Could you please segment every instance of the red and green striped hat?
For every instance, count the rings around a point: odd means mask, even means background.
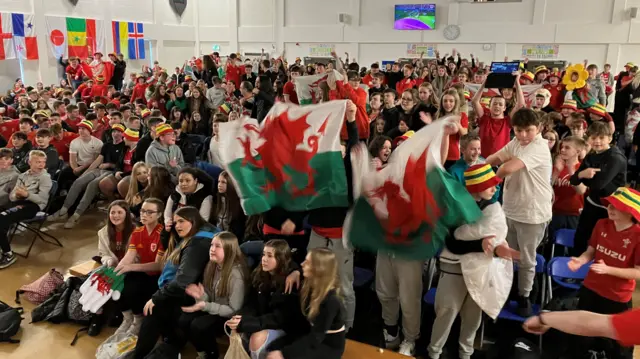
[[[566,99],[561,107],[561,109],[570,109],[576,111],[578,111],[577,104],[578,103],[574,100]]]
[[[121,132],[124,133],[126,129],[124,125],[120,124],[114,124],[111,126],[112,130],[116,130]]]
[[[174,132],[174,130],[171,125],[165,123],[158,125],[156,128],[156,136],[159,137],[165,134]]]
[[[79,128],[84,128],[90,131],[91,133],[93,130],[94,126],[92,122],[87,120],[83,120],[76,126]]]
[[[135,130],[131,129],[126,129],[124,132],[124,138],[128,140],[133,142],[137,142],[139,139],[139,132]]]
[[[640,192],[633,189],[624,187],[619,187],[612,195],[602,199],[603,204],[610,204],[619,211],[631,214],[636,220],[640,222]]]
[[[604,118],[607,113],[606,107],[604,105],[600,104],[596,104],[591,107],[587,109],[588,112],[596,115]]]
[[[503,181],[498,177],[496,175],[492,168],[489,164],[478,164],[470,167],[464,172],[465,185],[469,193],[478,193],[495,186]]]

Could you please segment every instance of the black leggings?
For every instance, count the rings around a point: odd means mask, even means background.
[[[182,313],[181,308],[174,301],[160,302],[152,309],[152,314],[145,316],[139,333],[134,356],[137,359],[143,359],[152,351],[161,335],[171,337],[175,335],[175,329],[179,318]]]
[[[581,212],[578,223],[574,240],[574,247],[569,249],[570,255],[578,257],[586,250],[594,228],[598,220],[609,217],[606,209],[595,206],[585,199],[583,211]]]
[[[180,317],[178,323],[181,330],[185,336],[194,346],[198,352],[202,352],[213,353],[217,359],[219,352],[215,337],[220,336],[224,334],[224,323],[228,320],[217,315],[213,315],[203,312],[196,312],[194,313],[183,313]]]
[[[574,349],[573,354],[585,353],[589,350],[601,351],[605,351],[608,359],[631,359],[633,356],[633,347],[623,347],[617,341],[606,338],[595,338],[574,336]],[[579,300],[577,309],[587,311],[608,315],[621,313],[626,311],[631,308],[631,301],[624,303],[611,300],[601,296],[589,289],[582,287],[578,293]],[[578,354],[576,357],[580,357]]]
[[[34,218],[40,210],[39,206],[33,202],[26,200],[20,200],[22,201],[12,202],[9,208],[1,212],[0,213],[0,248],[2,252],[6,253],[11,251],[11,249],[8,238],[8,233],[12,224],[21,222],[21,221]]]
[[[158,289],[158,275],[150,275],[144,272],[129,272],[125,274],[124,284],[124,288],[120,298],[117,302],[121,311],[131,310],[136,315],[143,314],[143,308],[146,303]]]

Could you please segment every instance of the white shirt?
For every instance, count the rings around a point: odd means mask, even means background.
[[[522,147],[516,137],[496,154],[503,163],[517,157],[525,164],[524,168],[511,174],[505,178],[503,207],[506,217],[519,222],[531,224],[538,224],[548,222],[552,216],[552,199],[553,189],[550,181],[552,173],[552,161],[547,139],[546,141],[539,133],[530,144]]]
[[[103,142],[95,137],[91,136],[91,138],[87,143],[81,138],[79,137],[71,141],[69,151],[70,154],[77,154],[77,165],[82,166],[89,165],[100,155],[103,144]]]
[[[223,167],[223,162],[220,156],[219,141],[218,141],[214,138],[213,137],[210,141],[209,158],[209,162],[212,164],[221,168]]]

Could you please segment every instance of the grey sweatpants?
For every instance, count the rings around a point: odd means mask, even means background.
[[[356,302],[355,292],[353,288],[354,276],[353,249],[348,243],[346,248],[342,238],[326,238],[311,230],[310,238],[307,249],[308,251],[315,248],[329,248],[335,253],[338,264],[338,268],[342,294],[346,311],[345,327],[348,329],[353,327],[353,323],[355,314]]]
[[[518,287],[520,296],[528,297],[532,289],[535,276],[536,260],[536,250],[538,246],[542,241],[544,237],[547,223],[533,224],[524,223],[513,220],[506,217],[508,228],[507,237],[507,241],[510,247],[516,250],[520,251],[520,257],[518,273]]]
[[[464,359],[470,359],[474,351],[473,345],[476,333],[481,324],[482,314],[482,310],[476,303],[469,294],[459,264],[455,264],[441,263],[441,272],[436,293],[435,304],[435,311],[436,317],[432,329],[431,340],[428,349],[430,359],[439,359],[450,332],[452,326],[459,313],[461,320],[461,326],[459,340],[459,358]]]
[[[418,260],[408,260],[395,257],[386,253],[378,252],[376,263],[376,291],[382,307],[382,317],[385,325],[394,326],[398,324],[400,308],[402,312],[403,334],[406,341],[414,341],[418,339],[420,334],[422,290],[423,286],[422,275],[424,261]]]
[[[99,184],[102,179],[113,173],[109,171],[98,169],[92,169],[94,170],[82,174],[79,178],[75,180],[69,190],[63,206],[64,209],[68,210],[75,202],[84,189],[85,192],[79,205],[77,206],[76,213],[81,214],[87,209],[99,192]]]

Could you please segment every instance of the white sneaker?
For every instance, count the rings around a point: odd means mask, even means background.
[[[46,220],[48,222],[53,222],[58,221],[63,219],[67,216],[67,212],[66,209],[60,209],[60,210],[51,215],[48,216]]]
[[[134,315],[133,317],[133,321],[127,332],[129,335],[138,336],[143,320],[143,316],[141,315]]]
[[[398,329],[398,334],[395,336],[390,335],[386,329],[383,329],[383,333],[385,342],[385,345],[387,349],[394,349],[398,348],[399,342],[399,331]]]
[[[119,334],[124,333],[128,331],[132,325],[134,317],[131,311],[126,311],[122,313],[123,315],[123,320],[121,324],[115,332],[114,334]]]
[[[75,213],[67,220],[68,221],[64,224],[64,228],[67,229],[73,229],[77,224],[79,220],[80,216],[79,214]]]
[[[399,350],[399,354],[407,356],[414,356],[415,352],[415,342],[411,341],[403,340],[400,346]]]

